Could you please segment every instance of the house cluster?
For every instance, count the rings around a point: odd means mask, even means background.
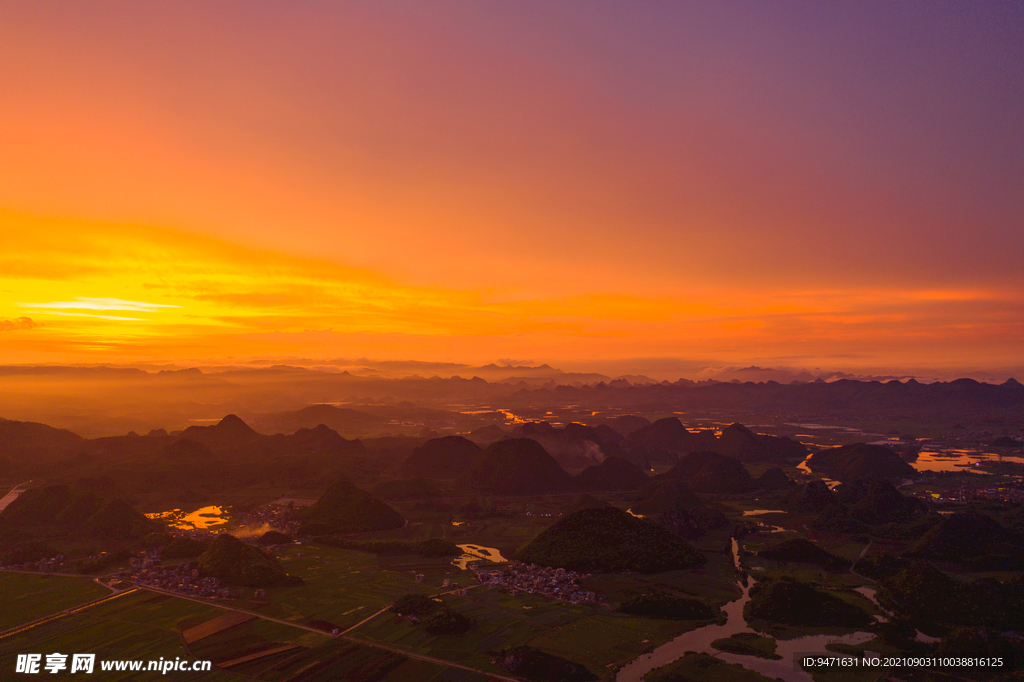
[[[989,500],[1016,503],[1024,503],[1024,489],[1013,485],[998,485],[985,484],[981,485],[969,485],[948,488],[940,491],[926,490],[915,495],[935,502],[954,503],[966,503],[976,500]]]
[[[572,604],[601,602],[601,597],[593,591],[583,588],[580,583],[591,575],[568,570],[512,561],[501,570],[475,569],[477,579],[492,589],[502,589],[515,596],[522,592],[565,601]]]
[[[158,588],[189,596],[208,597],[220,596],[225,597],[232,596],[229,589],[221,586],[218,578],[200,577],[199,570],[190,568],[188,563],[166,566],[161,564],[159,549],[129,559],[129,566],[115,573],[114,579],[122,582]]]
[[[261,506],[246,513],[238,520],[240,526],[252,529],[272,529],[290,535],[294,535],[301,524],[298,509],[293,506],[272,503]]]
[[[0,563],[1,568],[19,571],[28,571],[51,572],[58,571],[62,569],[64,565],[64,556],[58,553],[55,557],[49,558],[44,558],[40,560],[5,566]]]

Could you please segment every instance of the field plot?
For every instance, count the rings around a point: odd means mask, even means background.
[[[438,591],[439,580],[432,580],[437,584],[416,583],[413,575],[410,571],[384,570],[378,565],[376,556],[368,553],[313,545],[296,545],[279,552],[277,556],[290,574],[300,576],[306,581],[305,585],[267,590],[266,605],[260,607],[260,612],[268,616],[304,624],[317,620],[343,629],[355,624],[405,593],[429,593]],[[456,568],[441,564],[439,569],[447,573],[458,573]],[[468,574],[462,572],[468,581]]]
[[[413,652],[455,662],[485,671],[502,672],[490,664],[490,657],[500,649],[525,644],[542,632],[547,632],[602,611],[601,607],[573,606],[563,602],[544,599],[530,595],[510,596],[504,592],[479,587],[469,590],[467,597],[459,598],[443,597],[447,606],[476,621],[474,627],[463,636],[432,636],[423,629],[392,613],[385,613],[352,633],[355,637],[392,645]]]
[[[337,680],[356,680],[363,682],[486,682],[490,677],[484,673],[477,673],[420,660],[411,659],[401,654],[333,638],[323,644],[282,660],[255,673],[257,679],[269,682],[333,682]]]
[[[568,659],[587,665],[596,672],[616,664],[622,664],[638,656],[653,645],[658,645],[670,640],[684,632],[706,624],[706,622],[657,620],[607,612],[594,615],[539,634],[529,642],[530,645]]]
[[[209,621],[188,629],[182,633],[184,640],[187,644],[191,644],[197,641],[213,635],[230,628],[256,618],[256,616],[238,611],[230,611],[214,618]]]
[[[0,611],[0,631],[109,595],[111,591],[85,577],[79,578],[70,577],[35,575],[0,572],[0,603],[3,607]]]
[[[250,675],[255,674],[308,649],[320,646],[330,640],[327,636],[273,622],[256,619],[248,619],[225,628],[220,627],[228,622],[221,617],[213,620],[213,625],[208,630],[218,627],[218,631],[188,645],[188,649],[195,658],[212,660],[216,666]]]
[[[713,604],[722,605],[737,598],[740,593],[736,585],[737,576],[730,559],[722,553],[704,553],[706,563],[699,568],[682,571],[672,571],[650,575],[636,574],[597,574],[583,582],[584,586],[603,594],[613,603],[619,603],[638,593],[660,590],[698,598]]]
[[[190,659],[176,625],[197,619],[207,620],[216,615],[217,609],[181,599],[155,599],[151,593],[140,591],[0,640],[0,661],[12,665],[16,654],[25,652],[48,653],[96,653],[98,666],[101,660],[125,660]],[[167,680],[158,672],[125,672],[103,672],[103,680]],[[246,678],[216,669],[203,675],[204,682],[240,682]]]

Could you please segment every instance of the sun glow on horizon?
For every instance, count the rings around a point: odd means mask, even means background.
[[[943,354],[951,343],[998,344],[1020,332],[1022,321],[1010,315],[1004,302],[1023,300],[1015,291],[843,289],[762,292],[738,286],[726,289],[695,283],[680,292],[626,293],[611,291],[538,297],[506,290],[484,291],[407,285],[335,263],[252,249],[210,238],[164,229],[2,214],[0,228],[18,247],[0,252],[0,328],[4,362],[170,360],[177,356],[215,358],[298,354],[309,357],[374,356],[388,359],[481,360],[527,354],[550,359],[696,356],[735,359],[791,354],[794,347],[807,356],[852,352],[875,364],[907,352]]]

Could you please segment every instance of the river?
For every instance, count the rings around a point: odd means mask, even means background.
[[[813,682],[811,675],[794,667],[794,653],[822,653],[826,651],[825,645],[832,642],[859,644],[872,639],[874,635],[867,632],[855,632],[845,636],[821,635],[802,637],[789,640],[777,640],[776,653],[783,657],[779,660],[771,660],[722,652],[712,648],[711,643],[715,640],[752,630],[747,624],[743,615],[743,608],[749,600],[749,589],[757,582],[750,578],[747,585],[737,580],[737,585],[742,591],[740,598],[722,607],[727,616],[726,623],[708,625],[685,633],[647,654],[642,655],[622,668],[616,676],[616,682],[642,682],[643,676],[652,670],[676,661],[689,651],[709,653],[727,662],[738,664],[772,678],[780,678],[789,682]],[[739,543],[733,538],[732,545],[734,565],[739,567]]]

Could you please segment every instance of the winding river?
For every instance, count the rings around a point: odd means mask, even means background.
[[[654,650],[635,659],[622,668],[616,676],[616,682],[642,682],[643,676],[652,670],[676,661],[689,651],[708,653],[730,663],[736,663],[772,678],[780,678],[789,682],[813,682],[812,676],[800,669],[794,667],[794,653],[821,653],[826,651],[825,645],[834,642],[857,644],[870,640],[874,635],[867,632],[855,632],[844,636],[820,635],[801,637],[789,640],[777,640],[777,654],[783,657],[779,660],[771,660],[722,652],[712,648],[711,643],[715,640],[728,637],[741,632],[752,631],[744,619],[743,610],[749,599],[749,589],[756,581],[749,579],[747,586],[741,581],[736,581],[743,593],[738,599],[725,605],[723,609],[727,615],[726,623],[709,625],[684,633]],[[732,547],[734,564],[739,567],[739,545],[733,538]]]

